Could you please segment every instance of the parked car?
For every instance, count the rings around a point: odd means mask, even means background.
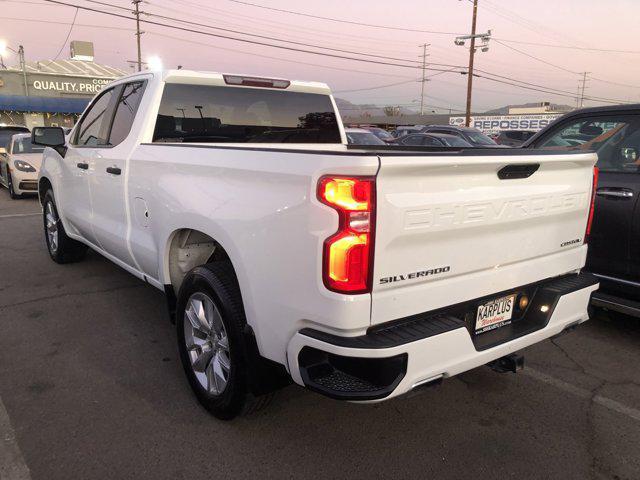
[[[433,125],[424,127],[419,131],[422,133],[433,133],[453,135],[460,137],[468,143],[475,147],[494,147],[498,146],[496,142],[480,131],[474,128],[445,125]]]
[[[10,140],[7,148],[0,148],[0,183],[8,189],[10,198],[15,199],[22,197],[25,194],[37,194],[38,176],[42,160],[44,147],[31,144],[31,133],[14,134]]]
[[[392,132],[393,136],[397,139],[402,137],[411,133],[420,133],[424,127],[423,125],[416,125],[412,126],[399,126]]]
[[[30,133],[30,129],[25,126],[15,125],[0,125],[0,148],[4,148],[6,150],[11,139],[14,134],[25,133]]]
[[[536,131],[520,130],[511,130],[507,131],[502,131],[498,133],[495,137],[490,136],[496,143],[512,147],[519,147],[526,141],[535,135]]]
[[[364,129],[372,133],[381,140],[386,143],[395,143],[396,139],[391,133],[386,130],[376,127],[361,127]]]
[[[355,128],[346,128],[345,131],[348,143],[350,144],[365,145],[384,145],[387,144],[371,132],[367,130],[363,129]]]
[[[525,144],[524,148],[538,148],[565,151],[597,151],[599,174],[586,268],[601,280],[601,289],[593,295],[593,305],[640,317],[640,205],[638,201],[640,195],[640,104],[598,107],[583,109],[566,114],[545,128]]]
[[[453,135],[443,134],[432,134],[419,133],[415,134],[411,134],[403,136],[397,140],[397,144],[405,146],[417,146],[440,147],[472,147],[470,144],[461,138]]]
[[[180,357],[189,382],[201,404],[219,418],[230,419],[290,380],[334,399],[365,401],[388,399],[490,362],[497,370],[515,370],[522,362],[515,352],[587,320],[589,298],[598,285],[595,277],[581,272],[587,248],[582,242],[589,218],[594,154],[533,152],[472,149],[447,154],[375,145],[349,148],[329,89],[325,84],[178,70],[128,75],[106,86],[88,106],[68,140],[60,127],[35,127],[32,139],[46,148],[39,183],[46,245],[53,262],[64,263],[80,260],[90,247],[137,277],[164,292],[176,327]]]

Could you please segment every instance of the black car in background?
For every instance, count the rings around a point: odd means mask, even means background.
[[[408,146],[418,146],[441,147],[457,147],[470,148],[473,146],[460,137],[448,134],[426,133],[418,133],[416,134],[409,134],[397,139],[396,143],[399,145]]]
[[[506,131],[500,131],[493,139],[497,144],[513,147],[518,147],[531,138],[535,135],[536,131],[520,130],[510,130]]]
[[[432,133],[454,135],[461,138],[474,147],[496,147],[497,145],[495,141],[477,129],[469,127],[462,127],[447,125],[431,125],[422,128],[419,133]]]
[[[589,244],[586,268],[600,278],[600,289],[592,296],[592,305],[640,317],[640,201],[640,104],[589,108],[575,111],[564,115],[541,131],[524,144],[522,148],[593,151],[597,152],[599,175],[595,199],[595,208]]]
[[[382,128],[376,127],[361,127],[365,130],[370,132],[384,142],[389,144],[391,143],[395,143],[396,139],[391,133],[386,130]]]

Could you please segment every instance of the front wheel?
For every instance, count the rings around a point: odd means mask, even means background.
[[[254,397],[250,392],[248,386],[248,365],[246,347],[243,340],[243,332],[246,322],[239,287],[232,268],[228,263],[217,262],[194,268],[185,278],[178,294],[176,313],[177,337],[181,360],[191,387],[200,403],[218,419],[229,420],[239,415],[254,411],[268,402],[269,396]]]
[[[13,185],[12,176],[10,172],[8,172],[7,178],[7,182],[9,193],[11,199],[17,199],[22,198],[22,195],[17,194],[14,189]]]
[[[51,258],[57,263],[63,264],[78,261],[84,257],[87,251],[88,247],[81,243],[68,237],[61,221],[59,217],[54,198],[53,192],[50,188],[44,196],[43,205],[43,220],[46,245]]]

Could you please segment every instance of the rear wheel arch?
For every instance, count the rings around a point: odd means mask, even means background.
[[[227,249],[218,239],[198,229],[182,228],[173,231],[167,238],[163,260],[164,280],[170,317],[173,322],[177,321],[176,316],[177,301],[183,281],[187,274],[195,268],[212,264],[223,264],[234,278],[238,289],[239,301],[242,309],[246,311],[244,303],[245,297],[239,281],[237,267]],[[243,338],[249,364],[249,387],[254,395],[262,395],[276,390],[290,383],[290,378],[284,366],[263,358],[260,353],[253,327],[248,323],[244,327]]]
[[[228,252],[218,240],[210,235],[197,229],[187,228],[182,228],[174,231],[170,234],[165,244],[162,266],[164,274],[164,283],[171,286],[176,294],[177,294],[187,273],[195,267],[216,261],[228,263],[232,268],[237,279],[237,273]]]

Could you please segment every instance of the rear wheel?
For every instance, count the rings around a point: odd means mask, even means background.
[[[250,392],[248,385],[248,365],[246,347],[243,340],[243,332],[246,322],[239,288],[232,266],[223,262],[216,262],[195,268],[185,277],[178,296],[176,314],[177,336],[181,360],[190,385],[199,401],[211,414],[220,419],[229,420],[241,414],[249,413],[265,405],[271,396],[254,397]]]
[[[45,238],[46,244],[51,258],[57,263],[63,264],[78,261],[84,257],[89,247],[67,236],[63,225],[60,220],[53,195],[53,191],[49,189],[44,196],[43,205],[43,218]]]

